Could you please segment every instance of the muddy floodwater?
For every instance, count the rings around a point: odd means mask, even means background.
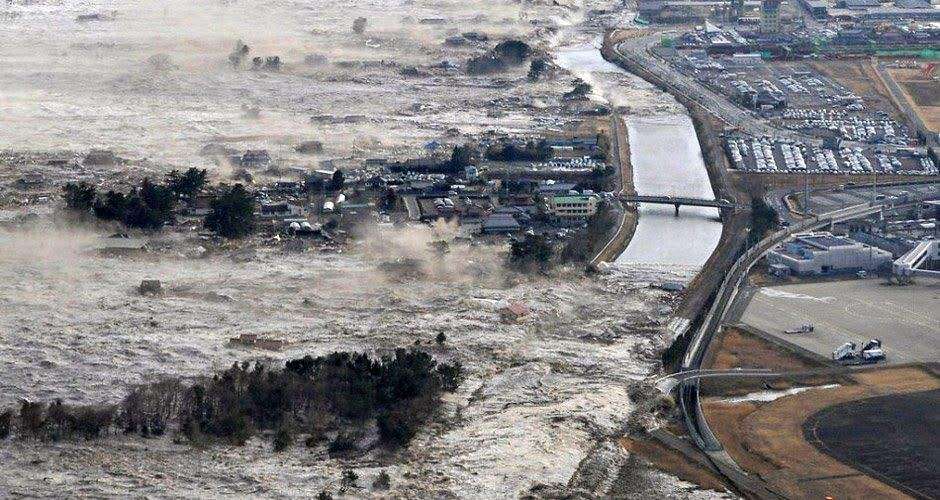
[[[713,498],[718,495],[653,468],[618,443],[623,434],[652,424],[654,417],[631,394],[631,387],[657,370],[679,295],[648,285],[653,281],[690,279],[698,267],[667,265],[691,245],[684,223],[721,230],[705,216],[658,221],[645,207],[630,255],[655,265],[627,264],[600,276],[585,276],[581,267],[558,268],[552,276],[518,276],[503,269],[507,246],[455,246],[443,256],[431,247],[442,235],[427,227],[373,228],[336,253],[271,241],[216,245],[195,224],[148,235],[150,251],[111,258],[92,251],[115,228],[78,224],[58,212],[54,194],[0,208],[0,221],[29,221],[0,230],[0,410],[18,407],[20,400],[74,404],[116,404],[133,385],[179,376],[186,384],[242,361],[278,365],[297,357],[350,350],[381,357],[402,346],[416,346],[444,362],[460,361],[465,377],[406,448],[389,450],[371,444],[377,429],[366,427],[357,454],[331,457],[325,442],[273,453],[270,436],[258,436],[242,446],[193,447],[169,434],[147,439],[113,432],[96,440],[41,441],[12,437],[0,440],[0,497],[316,497],[321,491],[339,492],[344,470],[355,471],[360,482],[347,496],[358,498],[516,498],[532,491],[589,498]],[[583,8],[539,3],[401,0],[222,0],[214,2],[99,0],[12,0],[0,4],[0,75],[0,194],[25,173],[40,173],[51,186],[83,178],[118,186],[132,173],[159,177],[171,167],[209,167],[214,181],[230,179],[230,158],[248,149],[268,149],[277,168],[257,172],[271,179],[323,165],[357,168],[364,157],[408,158],[423,153],[430,140],[456,144],[491,128],[512,134],[562,128],[577,117],[560,101],[573,82],[566,73],[531,83],[525,65],[488,78],[454,68],[510,36],[538,46],[564,47],[557,60],[593,86],[595,97],[618,106],[627,116],[683,116],[678,103],[642,80],[604,61],[593,44],[601,25],[585,15],[622,9],[618,2],[583,4]],[[694,132],[631,122],[635,150],[655,152],[655,142],[684,134],[689,160],[635,157],[638,187],[658,175],[708,188]],[[132,161],[127,165],[62,168],[60,162],[2,160],[24,150],[67,159],[81,158],[90,148],[106,148]],[[251,46],[251,57],[281,57],[277,72],[229,63],[228,58],[238,38]],[[268,351],[229,342],[243,333],[283,342],[282,350]],[[485,45],[445,43],[447,39],[472,30],[491,37]],[[519,321],[502,321],[501,308],[519,301],[531,312]],[[141,296],[136,287],[144,280],[160,280],[163,294]],[[323,142],[323,153],[301,154],[294,147],[306,139]],[[382,471],[391,477],[390,490],[374,491],[370,486]],[[393,270],[405,258],[419,263],[415,276]],[[369,18],[365,35],[353,34],[350,23],[358,16]],[[695,236],[696,251],[705,256],[715,245]],[[545,30],[550,15],[564,30]],[[674,240],[669,252],[655,249]],[[415,66],[420,76],[401,74]]]

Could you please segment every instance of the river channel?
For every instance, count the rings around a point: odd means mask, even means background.
[[[639,94],[633,86],[649,86],[619,67],[603,59],[595,43],[560,48],[556,51],[555,62],[594,86],[595,98],[616,106],[627,106],[629,111],[623,115],[628,130],[635,190],[639,195],[663,195],[712,199],[714,197],[691,118],[682,112],[677,102],[668,93],[647,89]],[[631,242],[615,263],[619,265],[641,264],[671,266],[701,267],[717,247],[722,228],[717,209],[704,207],[682,207],[677,218],[672,205],[640,204],[638,223]]]

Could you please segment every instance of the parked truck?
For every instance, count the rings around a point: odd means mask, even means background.
[[[783,330],[785,334],[793,334],[806,333],[810,333],[814,331],[814,324],[804,324],[799,327],[794,329]]]
[[[858,350],[856,343],[850,342],[841,345],[832,352],[832,359],[837,362],[844,365],[851,365],[872,364],[886,359],[886,357],[880,339],[871,339]]]

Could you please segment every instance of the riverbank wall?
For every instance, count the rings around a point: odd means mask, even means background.
[[[633,174],[628,133],[621,114],[615,111],[611,116],[610,132],[611,148],[610,160],[617,166],[619,171],[618,190],[621,194],[630,195],[636,194],[633,182]],[[629,244],[635,231],[638,220],[638,214],[635,206],[620,204],[620,214],[618,218],[616,229],[606,244],[590,262],[590,269],[596,269],[601,262],[608,263],[614,261],[625,249]]]

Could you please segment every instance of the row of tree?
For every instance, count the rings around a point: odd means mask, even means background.
[[[275,449],[284,449],[292,443],[297,433],[308,433],[307,445],[313,446],[325,440],[328,432],[337,434],[327,447],[333,454],[356,450],[359,433],[375,424],[383,443],[392,447],[405,446],[439,406],[442,392],[456,390],[462,375],[460,364],[438,364],[427,352],[399,349],[394,354],[377,359],[361,353],[336,352],[331,355],[293,359],[278,369],[259,363],[244,362],[191,385],[185,385],[178,379],[169,379],[136,387],[118,405],[67,405],[60,401],[50,403],[23,401],[19,409],[0,412],[0,440],[17,430],[19,437],[55,441],[73,438],[93,439],[118,431],[150,437],[174,431],[194,444],[210,443],[218,440],[239,445],[260,431],[274,431]]]
[[[546,140],[534,141],[529,140],[524,146],[520,146],[512,142],[507,142],[490,145],[487,149],[485,154],[488,159],[496,161],[545,161],[553,158],[553,152]]]
[[[69,183],[64,186],[64,196],[67,209],[79,212],[92,212],[98,219],[121,222],[130,227],[145,229],[159,229],[171,221],[176,203],[181,200],[192,199],[205,187],[207,180],[207,171],[191,168],[185,172],[174,170],[168,174],[162,184],[153,183],[149,178],[145,178],[139,186],[126,193],[110,190],[102,194],[97,192],[96,187],[85,182],[77,183]]]
[[[104,193],[98,192],[95,186],[85,182],[67,184],[63,187],[65,204],[69,210],[79,213],[91,213],[99,220],[120,222],[129,227],[147,230],[158,230],[173,220],[175,208],[179,202],[194,200],[207,186],[207,170],[191,168],[184,172],[174,170],[167,175],[162,184],[153,183],[149,178],[145,178],[138,187],[125,192],[110,190]],[[251,234],[256,227],[254,197],[240,183],[222,190],[211,202],[211,211],[205,219],[205,227],[227,238],[240,238]]]

